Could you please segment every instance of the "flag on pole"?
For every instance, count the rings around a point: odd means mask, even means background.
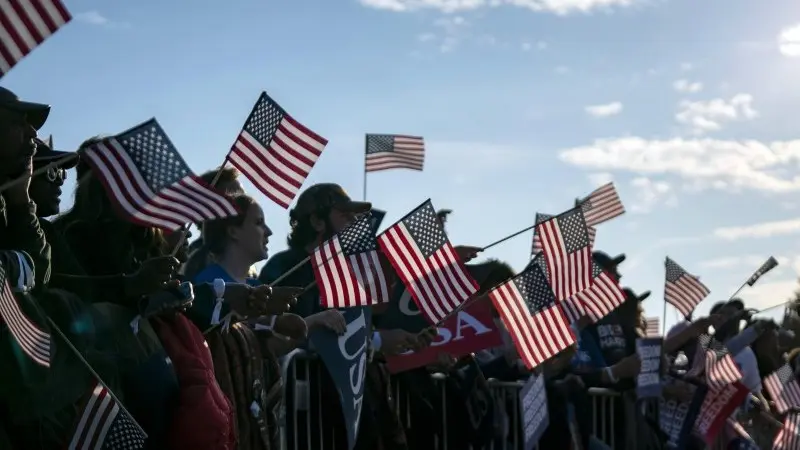
[[[566,299],[590,287],[592,283],[592,248],[583,214],[580,208],[574,208],[543,222],[536,227],[542,241],[542,255],[545,259],[550,277],[551,286],[556,297],[560,301]]]
[[[764,386],[775,404],[777,414],[783,414],[792,409],[800,409],[800,384],[791,367],[787,363],[777,370],[764,378]]]
[[[73,18],[60,0],[35,0],[15,1],[0,1],[0,78],[4,75],[22,59]]]
[[[51,359],[51,336],[34,323],[25,313],[16,299],[8,278],[10,274],[4,265],[0,262],[0,317],[17,344],[33,361],[42,366],[49,367]]]
[[[531,255],[531,259],[537,254],[542,251],[541,240],[538,233],[536,232],[536,228],[534,228],[532,250]],[[550,219],[554,217],[554,215],[545,214],[537,213],[535,220],[535,225],[538,225],[545,221]],[[587,227],[587,231],[592,247],[594,247],[594,243],[596,238],[596,228],[592,227]]]
[[[152,119],[126,132],[103,140],[85,149],[83,155],[105,187],[109,198],[123,216],[142,226],[176,230],[188,223],[200,223],[207,220],[227,217],[239,213],[232,201],[209,186],[199,177],[193,174],[186,163],[156,120]]]
[[[687,272],[680,266],[668,257],[665,261],[666,276],[665,283],[665,301],[673,306],[686,318],[702,300],[709,295],[710,291],[705,285],[700,282],[698,277]]]
[[[587,226],[594,226],[617,217],[625,213],[624,205],[622,203],[613,183],[607,183],[589,194],[585,199],[577,201],[578,205],[582,208]]]
[[[365,172],[369,172],[400,168],[422,171],[423,167],[425,150],[424,145],[424,139],[421,137],[398,135],[374,134],[366,134]]]
[[[562,307],[562,310],[570,323],[574,323],[587,314],[586,308],[581,297],[575,295],[565,299],[556,302]],[[530,263],[539,265],[541,271],[545,274],[545,278],[550,286],[552,281],[552,279],[545,259],[540,255],[534,255],[532,262]]]
[[[661,336],[661,332],[660,319],[659,317],[645,317],[646,325],[646,337],[656,337]]]
[[[787,415],[784,419],[782,427],[775,437],[772,450],[795,450],[800,449],[800,413],[796,412]]]
[[[438,324],[476,293],[479,286],[469,274],[447,237],[442,224],[438,217],[429,199],[384,232],[377,238],[380,247],[415,300],[419,309],[431,324]]]
[[[688,371],[687,375],[694,376],[698,376],[701,372],[705,371],[705,380],[711,391],[716,391],[742,379],[742,373],[726,346],[713,337],[707,334],[703,334],[698,339],[698,347],[692,368]]]
[[[97,449],[136,450],[144,449],[147,436],[116,401],[108,389],[99,382],[95,382],[74,430],[69,446],[69,450],[93,450]]]
[[[565,349],[577,340],[566,317],[558,305],[544,273],[537,262],[532,261],[525,270],[511,279],[490,291],[489,296],[509,333],[522,360],[528,368],[532,369]]]
[[[366,214],[355,221],[345,229],[315,249],[311,258],[315,276],[319,290],[321,306],[328,308],[344,308],[387,303],[389,299],[389,288],[378,257],[377,244],[370,215]]]
[[[594,322],[598,321],[609,314],[626,300],[625,294],[617,281],[616,281],[598,264],[592,260],[592,273],[593,281],[590,287],[574,295],[583,305],[589,318]]]
[[[324,149],[328,141],[300,123],[288,114],[278,103],[262,92],[226,159],[243,174],[265,195],[283,208],[288,208]]]
[[[747,285],[752,287],[758,280],[762,276],[779,265],[778,261],[771,255],[768,260],[747,280]]]

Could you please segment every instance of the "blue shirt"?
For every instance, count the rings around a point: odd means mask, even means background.
[[[187,316],[203,331],[207,330],[211,325],[211,320],[214,309],[217,300],[211,296],[203,296],[201,297],[196,297],[191,308],[188,309]],[[197,274],[192,281],[194,284],[213,283],[215,279],[221,279],[228,283],[236,283],[233,277],[223,268],[218,264],[214,263],[209,265]],[[230,307],[223,302],[219,317],[223,317],[230,313]],[[248,278],[246,283],[251,286],[258,286],[262,284],[256,279]]]

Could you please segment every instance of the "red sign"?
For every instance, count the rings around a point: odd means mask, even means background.
[[[439,354],[446,353],[456,358],[474,352],[502,345],[502,337],[492,317],[492,303],[487,301],[473,303],[453,317],[444,322],[438,329],[438,336],[429,347],[419,352],[409,352],[405,354],[394,356],[387,356],[388,369],[392,373],[396,373],[435,363]]]
[[[698,433],[710,447],[713,446],[718,434],[726,423],[727,418],[733,413],[735,409],[741,406],[749,393],[748,389],[741,383],[737,382],[714,391],[709,389],[706,394],[695,423],[695,429]]]

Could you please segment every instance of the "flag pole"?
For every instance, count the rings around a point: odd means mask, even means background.
[[[666,317],[667,311],[666,290],[666,285],[665,283],[664,294],[664,302],[662,318],[662,336],[666,338],[666,323],[667,315]],[[666,264],[666,258],[665,260],[665,266]]]
[[[749,277],[747,281],[746,281],[732,294],[731,295],[728,300],[730,300],[734,298],[738,293],[748,285]]]
[[[367,171],[366,167],[367,161],[366,159],[367,151],[368,135],[365,134],[365,139],[364,158],[364,162],[363,185],[363,201],[366,201],[367,195]]]
[[[30,175],[26,174],[14,179],[0,185],[0,193],[11,187],[44,173],[53,168],[56,168],[79,157],[79,152],[73,152],[58,159],[48,164],[33,171]]]

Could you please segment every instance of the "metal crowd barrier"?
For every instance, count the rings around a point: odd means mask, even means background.
[[[333,388],[321,363],[316,356],[298,348],[282,358],[282,373],[284,381],[284,406],[279,408],[279,415],[281,450],[333,450],[337,439],[343,439],[344,428],[339,414],[326,414],[334,408],[339,411],[338,395]],[[522,382],[504,382],[488,380],[493,405],[496,411],[493,438],[484,448],[495,450],[514,450],[522,447],[519,420],[518,390],[522,387]],[[593,388],[589,390],[594,411],[593,435],[614,449],[615,441],[615,400],[620,394],[611,390]],[[437,405],[441,414],[438,423],[427,423],[426,428],[432,429],[432,442],[427,442],[425,448],[436,450],[452,450],[448,446],[448,436],[461,430],[447,430],[447,391],[445,387],[445,375],[437,373],[430,375],[440,396],[441,405]],[[395,377],[393,377],[389,396],[405,430],[413,433],[412,420],[414,416],[409,395]],[[415,448],[410,442],[409,448]]]

